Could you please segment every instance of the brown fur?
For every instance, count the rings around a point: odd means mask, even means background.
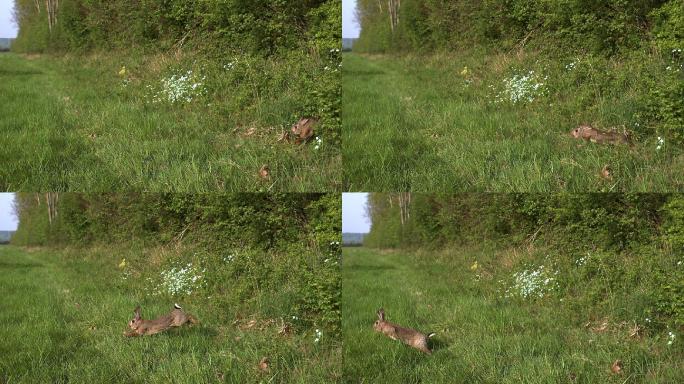
[[[173,310],[168,314],[153,320],[146,320],[142,319],[140,306],[137,306],[134,311],[134,318],[129,321],[128,325],[132,330],[124,333],[125,336],[136,336],[151,335],[162,332],[171,328],[172,327],[179,327],[189,322],[190,323],[194,324],[198,323],[197,319],[193,316],[184,312],[179,306],[175,305]]]
[[[589,125],[580,125],[580,126],[572,130],[570,134],[574,138],[601,144],[631,144],[631,141],[629,137],[626,133],[621,133],[613,131],[607,132],[601,131]]]
[[[314,134],[314,126],[318,123],[318,119],[314,118],[301,118],[298,122],[293,125],[291,129],[292,134],[295,136],[295,143],[300,144],[308,141]]]
[[[375,331],[382,333],[394,340],[399,340],[413,348],[417,349],[427,354],[431,354],[432,352],[428,346],[428,339],[434,334],[427,334],[427,335],[413,329],[403,327],[389,322],[385,320],[385,316],[384,309],[380,308],[377,312],[378,318],[375,322],[373,327]]]

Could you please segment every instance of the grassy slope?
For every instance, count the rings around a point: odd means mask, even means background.
[[[671,191],[684,189],[684,156],[680,150],[671,146],[660,152],[655,151],[654,138],[645,143],[637,143],[634,149],[577,143],[569,138],[569,130],[583,121],[601,121],[624,125],[634,112],[635,102],[629,95],[614,98],[606,97],[589,112],[575,109],[571,95],[563,95],[569,100],[553,100],[547,104],[538,103],[525,107],[491,105],[486,83],[500,83],[501,78],[490,65],[467,57],[441,58],[447,63],[427,64],[430,60],[412,59],[404,60],[381,56],[363,56],[346,53],[343,58],[343,151],[345,188],[351,191],[393,191],[410,189],[414,191],[583,191]],[[466,87],[459,71],[463,66],[488,68],[476,73],[473,85]],[[613,169],[614,181],[605,181],[597,176],[606,163]],[[506,65],[509,58],[495,64],[500,68]],[[603,97],[598,85],[595,93]]]
[[[684,380],[684,367],[679,356],[665,347],[663,340],[629,338],[624,331],[597,333],[573,322],[574,314],[566,313],[552,302],[522,305],[497,299],[491,293],[494,288],[474,279],[468,265],[475,259],[486,256],[466,252],[462,254],[463,265],[446,264],[432,255],[423,255],[422,259],[406,253],[384,252],[361,248],[345,248],[343,255],[343,302],[344,376],[347,382],[428,383],[572,383],[568,375],[576,374],[576,383],[674,383]],[[427,356],[374,332],[372,328],[376,309],[384,306],[388,320],[427,332],[436,331],[433,356]],[[623,375],[610,375],[610,366],[615,359],[621,359],[625,366]],[[591,318],[588,313],[579,318]]]
[[[84,60],[41,57],[27,58],[5,53],[0,55],[0,129],[5,134],[0,152],[0,190],[59,190],[82,191],[140,190],[155,191],[205,191],[221,189],[237,191],[327,191],[340,189],[339,158],[334,148],[316,152],[311,145],[302,148],[276,143],[277,122],[287,121],[291,112],[288,108],[292,95],[270,95],[253,108],[249,114],[242,111],[227,111],[194,102],[187,106],[173,106],[145,103],[132,86],[124,88],[117,74],[121,63],[89,64]],[[271,179],[265,182],[256,175],[263,164],[268,164],[271,170]],[[243,135],[251,127],[256,127],[256,133],[249,136]]]
[[[335,381],[340,369],[338,348],[331,348],[332,344],[313,346],[311,335],[278,336],[275,327],[243,329],[217,319],[228,317],[211,307],[211,300],[204,304],[183,302],[184,309],[200,318],[201,325],[177,329],[150,337],[126,338],[122,336],[133,307],[138,303],[142,305],[144,317],[151,318],[170,310],[170,303],[136,294],[135,288],[122,283],[115,266],[84,259],[74,250],[66,257],[45,251],[28,252],[4,245],[0,250],[1,297],[0,326],[0,356],[0,381],[12,383],[61,382],[83,383],[100,382],[164,383],[251,382],[291,382],[302,383]],[[263,355],[270,358],[270,373],[261,373],[256,367]]]

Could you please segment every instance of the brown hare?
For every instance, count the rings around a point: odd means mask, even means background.
[[[313,135],[314,131],[313,129],[318,122],[317,118],[309,117],[311,118],[302,118],[296,123],[292,126],[291,131],[295,138],[295,144],[299,144],[307,142]]]
[[[586,141],[589,141],[600,144],[631,144],[631,141],[627,133],[620,133],[615,131],[605,132],[599,130],[589,125],[581,125],[571,131],[571,136],[576,139],[582,139]]]
[[[178,327],[188,323],[196,324],[199,321],[193,316],[184,312],[178,304],[174,304],[174,309],[168,314],[153,320],[146,320],[142,319],[140,306],[137,306],[134,311],[134,318],[129,321],[128,325],[131,330],[123,334],[128,337],[135,336],[152,335],[169,329],[172,327]]]
[[[416,330],[399,326],[385,320],[385,316],[384,309],[380,308],[377,312],[378,318],[375,322],[373,327],[375,331],[382,333],[390,338],[394,340],[398,340],[406,344],[427,354],[431,354],[432,352],[428,346],[428,339],[435,335],[435,333],[424,334]]]

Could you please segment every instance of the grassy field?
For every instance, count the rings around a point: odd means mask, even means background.
[[[282,83],[286,91],[261,94],[251,88],[253,79],[263,74],[247,72],[230,79],[219,62],[209,71],[209,63],[196,64],[192,57],[179,59],[172,56],[122,57],[95,55],[84,58],[74,57],[24,56],[3,52],[0,56],[0,130],[5,134],[0,152],[0,190],[101,191],[123,190],[130,191],[331,191],[341,189],[340,151],[325,135],[319,150],[314,145],[296,146],[277,142],[278,136],[305,112],[296,110],[305,94],[285,80],[268,80]],[[162,79],[184,75],[189,68],[206,74],[193,79],[212,89],[186,103],[153,102],[164,87]],[[258,175],[263,164],[269,166],[270,174],[265,180]],[[270,63],[274,73],[280,71],[275,63]]]
[[[343,150],[345,191],[499,191],[503,192],[520,191],[678,191],[684,189],[684,151],[668,140],[658,149],[657,134],[636,135],[634,147],[617,147],[578,142],[570,138],[569,131],[582,123],[590,123],[602,128],[620,127],[641,132],[645,122],[639,118],[643,83],[636,82],[630,74],[642,72],[641,64],[656,72],[659,64],[633,60],[628,63],[607,62],[603,59],[578,59],[573,68],[566,62],[554,62],[532,55],[520,57],[513,55],[485,56],[476,54],[423,57],[414,56],[400,57],[345,54],[343,58]],[[529,69],[537,72],[541,90],[533,101],[523,103],[495,102],[502,95],[504,79],[512,79],[513,74],[526,75]],[[612,171],[612,180],[603,179],[599,175],[606,164]],[[532,84],[523,85],[521,80],[513,88],[529,90]]]
[[[478,269],[481,278],[476,278],[472,268],[473,260],[497,260],[501,264],[506,264],[503,258],[494,259],[489,252],[451,250],[447,259],[441,252],[414,254],[358,248],[345,248],[343,254],[343,309],[344,377],[346,382],[357,383],[675,383],[684,381],[684,368],[681,348],[669,347],[663,339],[655,334],[641,337],[629,337],[628,325],[615,323],[610,316],[603,320],[597,313],[572,312],[556,299],[544,299],[528,302],[504,299],[497,292],[496,283],[486,268]],[[374,332],[372,326],[376,318],[375,311],[384,306],[387,320],[426,332],[437,332],[433,340],[433,354],[429,356]],[[626,296],[616,292],[606,305],[614,315],[634,303],[620,301]],[[623,374],[611,374],[611,366],[619,358],[623,363]]]
[[[245,383],[261,382],[324,383],[337,381],[341,374],[339,342],[325,338],[319,343],[313,343],[313,331],[279,334],[277,322],[265,315],[279,304],[273,296],[263,302],[261,312],[239,313],[237,308],[223,308],[216,305],[217,298],[189,298],[179,302],[185,310],[198,318],[201,324],[176,329],[149,337],[127,338],[122,335],[137,303],[142,306],[143,318],[153,318],[171,311],[173,303],[163,298],[146,295],[139,284],[122,280],[120,270],[105,257],[89,257],[75,250],[59,253],[42,250],[25,250],[4,245],[0,249],[0,272],[1,310],[0,345],[0,383],[34,383],[43,382],[66,383],[119,382],[142,383],[210,383],[218,382]],[[268,357],[269,365],[267,373],[257,368],[262,357]],[[105,253],[117,253],[114,249]]]

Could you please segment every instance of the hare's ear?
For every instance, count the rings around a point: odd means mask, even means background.
[[[380,321],[384,321],[385,320],[385,316],[384,309],[382,308],[380,308],[377,312],[378,317]]]
[[[137,306],[134,311],[134,318],[135,320],[139,320],[141,317],[141,307],[139,306]]]

